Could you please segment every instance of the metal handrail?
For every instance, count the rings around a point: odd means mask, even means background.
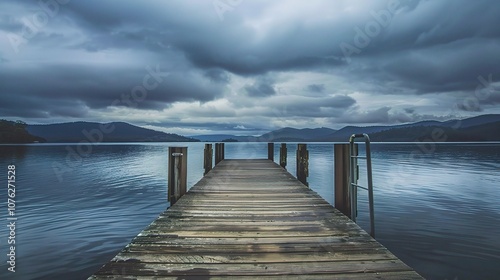
[[[372,173],[371,151],[370,144],[370,139],[367,134],[363,133],[364,134],[354,134],[350,137],[349,141],[350,153],[350,185],[349,185],[351,204],[351,219],[356,223],[357,211],[357,188],[360,188],[368,190],[369,201],[370,221],[370,235],[375,238],[375,232],[374,211]],[[367,173],[368,187],[366,188],[361,186],[357,184],[358,176],[359,176],[357,166],[357,159],[366,159],[367,169]],[[365,140],[366,156],[359,156],[355,155],[354,144],[354,140],[357,138],[364,138]]]

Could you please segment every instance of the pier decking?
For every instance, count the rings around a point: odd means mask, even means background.
[[[252,279],[408,279],[423,279],[419,275],[401,261],[349,219],[271,160],[223,160],[194,186],[178,201],[142,232],[114,258],[88,279],[148,279],[152,278],[183,279],[214,279],[221,278]]]

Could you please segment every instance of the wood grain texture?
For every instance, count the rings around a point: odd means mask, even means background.
[[[420,276],[350,220],[278,165],[268,160],[223,160],[193,187],[169,209],[163,213],[136,237],[116,256],[89,279],[254,279],[355,279],[423,279]]]

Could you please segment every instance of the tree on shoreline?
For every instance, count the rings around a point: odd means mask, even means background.
[[[24,122],[19,120],[14,122],[15,121],[11,121],[0,119],[0,143],[6,144],[7,143],[28,143],[41,142],[45,142],[45,139],[32,135],[26,131],[27,124]]]

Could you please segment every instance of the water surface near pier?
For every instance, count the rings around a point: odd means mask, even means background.
[[[167,158],[168,146],[188,146],[188,186],[195,184],[203,175],[203,143],[122,143],[83,147],[70,144],[0,146],[0,168],[4,169],[4,175],[0,175],[0,184],[4,186],[0,199],[7,202],[7,165],[16,164],[16,214],[18,218],[16,232],[16,274],[6,271],[8,227],[0,231],[0,279],[85,279],[111,258],[168,206],[166,198]],[[386,144],[372,143],[377,240],[428,279],[495,279],[500,273],[500,226],[500,143],[409,144],[397,143]],[[333,143],[309,143],[309,185],[329,202],[333,204]],[[226,143],[226,158],[267,158],[267,143]],[[365,191],[360,191],[358,221],[363,228],[369,229],[367,197]],[[288,170],[295,175],[295,144],[288,144]],[[360,184],[365,184],[364,163],[360,161]],[[7,226],[7,204],[3,202],[2,219]],[[276,144],[275,157],[277,161],[279,148]]]

